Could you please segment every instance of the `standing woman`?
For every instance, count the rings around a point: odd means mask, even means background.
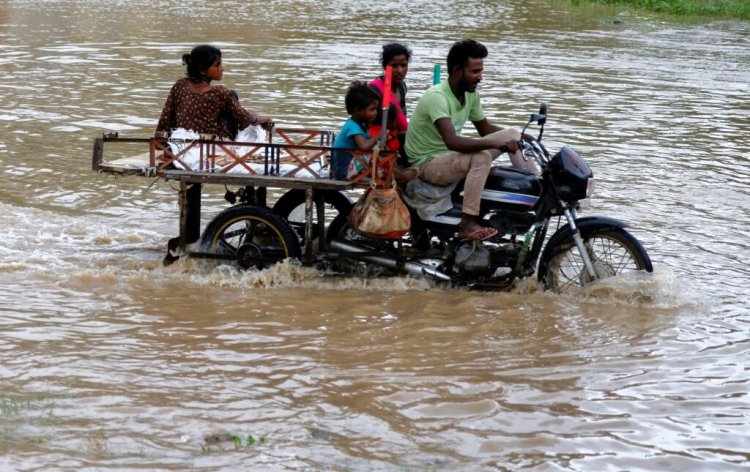
[[[187,77],[177,80],[170,91],[159,120],[156,131],[169,133],[175,129],[180,128],[202,134],[214,135],[218,138],[234,139],[236,132],[231,131],[229,123],[234,122],[240,130],[252,125],[260,125],[267,129],[274,125],[270,118],[249,112],[242,107],[234,94],[228,89],[222,86],[212,86],[211,81],[221,81],[223,74],[222,55],[219,49],[209,45],[199,45],[189,53],[182,56],[183,64],[187,66]]]
[[[406,99],[407,87],[405,81],[412,52],[408,47],[400,43],[391,43],[383,46],[381,56],[381,61],[384,71],[387,66],[391,66],[392,70],[392,80],[391,84],[393,103],[397,110],[396,123],[396,129],[399,134],[403,135],[406,131],[408,124],[406,112]],[[367,84],[378,90],[382,98],[384,92],[385,82],[384,76],[382,75]]]

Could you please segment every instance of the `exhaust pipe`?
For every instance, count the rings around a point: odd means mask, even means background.
[[[349,241],[334,239],[329,244],[332,249],[343,253],[347,256],[353,258],[376,264],[388,268],[403,271],[411,275],[421,277],[428,276],[439,280],[448,282],[452,279],[446,274],[426,265],[409,261],[401,263],[390,257],[380,256],[371,254],[372,249]]]

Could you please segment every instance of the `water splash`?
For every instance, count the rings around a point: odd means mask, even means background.
[[[690,303],[683,292],[675,274],[668,268],[657,268],[653,273],[641,272],[631,272],[597,281],[584,287],[572,289],[565,297],[588,302],[608,303],[636,306],[647,306],[663,308],[674,308]]]

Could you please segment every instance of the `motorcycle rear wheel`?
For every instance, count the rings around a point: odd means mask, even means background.
[[[292,189],[284,194],[273,206],[273,212],[286,219],[292,229],[297,233],[301,246],[305,246],[305,191],[300,189]],[[324,210],[328,217],[335,217],[342,213],[345,217],[350,212],[353,204],[349,198],[341,192],[332,190],[322,192],[325,205]],[[314,240],[318,238],[317,212],[317,208],[313,207],[313,214],[312,239]]]
[[[624,229],[615,228],[589,230],[583,237],[596,273],[596,279],[590,276],[571,237],[558,242],[554,248],[546,248],[540,260],[538,278],[545,288],[560,293],[566,293],[585,286],[599,279],[620,275],[635,271],[652,272],[652,264],[646,251],[638,240]]]

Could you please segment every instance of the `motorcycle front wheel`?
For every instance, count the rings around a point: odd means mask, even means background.
[[[201,240],[201,248],[203,252],[216,255],[218,259],[234,260],[243,270],[253,267],[262,269],[288,258],[298,258],[301,254],[301,248],[296,234],[283,219],[267,208],[254,205],[246,204],[231,207],[221,212],[207,225]]]
[[[649,256],[639,241],[624,229],[616,228],[588,230],[583,236],[583,240],[593,264],[596,277],[592,278],[586,269],[572,238],[568,237],[558,241],[550,240],[551,247],[547,247],[540,258],[538,279],[546,289],[561,293],[583,287],[597,280],[636,271],[652,272],[653,268]]]

